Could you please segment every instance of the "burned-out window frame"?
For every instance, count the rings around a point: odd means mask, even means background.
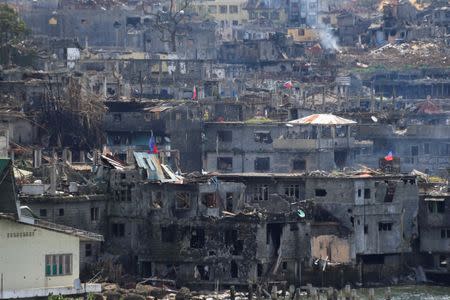
[[[217,194],[212,192],[210,193],[201,193],[201,202],[205,207],[210,208],[216,208],[218,207]]]
[[[253,189],[252,200],[255,201],[265,201],[269,200],[269,185],[267,184],[256,184]]]
[[[220,156],[222,157],[217,157],[217,169],[218,171],[227,172],[232,172],[233,168],[233,157],[228,157]],[[225,165],[228,167],[221,167]]]
[[[191,193],[186,191],[179,191],[175,192],[175,208],[178,209],[190,209],[191,207]],[[179,205],[183,203],[185,204],[183,205]]]
[[[294,199],[299,200],[300,198],[300,185],[298,184],[291,183],[287,183],[283,185],[283,191],[285,195],[289,197],[293,197]]]

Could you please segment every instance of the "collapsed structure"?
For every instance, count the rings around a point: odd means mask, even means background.
[[[424,280],[423,273],[438,281],[448,274],[447,180],[450,165],[448,133],[449,92],[448,3],[436,1],[384,1],[364,4],[351,1],[239,1],[235,0],[146,2],[132,1],[104,1],[86,2],[61,0],[54,2],[10,2],[33,33],[0,70],[1,107],[0,154],[12,158],[21,202],[41,223],[48,221],[103,235],[104,243],[81,240],[80,262],[81,276],[89,279],[95,275],[122,283],[130,274],[152,282],[162,280],[196,288],[235,285],[279,283],[299,286],[309,284],[342,286],[347,283],[397,282],[413,272],[418,281]]]

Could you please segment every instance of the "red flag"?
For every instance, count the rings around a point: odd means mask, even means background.
[[[292,81],[288,81],[284,83],[283,86],[284,88],[291,89],[293,86]]]
[[[158,153],[158,149],[156,144],[155,143],[152,150],[154,154],[157,154]]]
[[[196,100],[197,98],[197,90],[195,86],[193,88],[192,100]]]

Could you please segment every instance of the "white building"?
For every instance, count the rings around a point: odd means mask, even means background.
[[[101,284],[85,284],[79,282],[79,265],[80,241],[103,241],[103,236],[36,219],[30,214],[22,214],[15,196],[15,186],[10,159],[0,159],[0,210],[0,299],[38,297],[45,297],[50,294],[57,295],[74,295],[101,291]]]

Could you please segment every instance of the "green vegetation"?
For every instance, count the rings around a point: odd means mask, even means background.
[[[21,42],[27,33],[27,30],[25,24],[19,17],[16,11],[5,3],[0,6],[0,64],[5,65],[11,65],[11,57],[14,51]]]

